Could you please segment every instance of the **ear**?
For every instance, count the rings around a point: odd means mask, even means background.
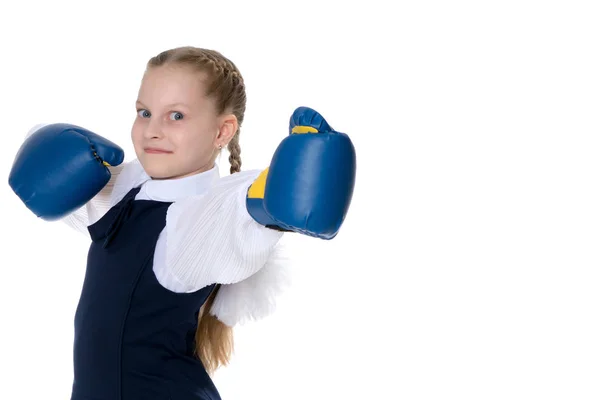
[[[228,114],[220,118],[219,133],[216,138],[217,145],[221,144],[224,148],[229,143],[237,131],[239,125],[237,118],[234,114]]]

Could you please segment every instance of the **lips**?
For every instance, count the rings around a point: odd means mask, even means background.
[[[148,147],[150,148],[145,148],[144,151],[149,154],[169,154],[173,152],[171,151],[170,151],[158,148],[152,148]]]

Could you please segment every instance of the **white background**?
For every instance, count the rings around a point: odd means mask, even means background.
[[[243,169],[263,168],[286,131],[292,109],[302,104],[319,110],[336,130],[348,133],[356,145],[358,165],[355,197],[339,237],[329,242],[296,236],[288,239],[298,248],[296,278],[273,317],[238,328],[234,362],[214,377],[224,400],[251,399],[600,399],[600,214],[599,178],[600,16],[592,1],[459,1],[369,2],[162,1],[119,2],[3,2],[0,11],[0,107],[3,126],[0,166],[5,183],[0,189],[3,232],[0,301],[0,399],[69,399],[72,374],[72,321],[83,277],[88,241],[63,225],[35,220],[6,183],[13,158],[28,128],[39,122],[75,122],[124,146],[129,160],[133,153],[129,138],[138,86],[147,59],[165,49],[186,44],[217,49],[237,63],[247,82],[249,102],[241,137]]]

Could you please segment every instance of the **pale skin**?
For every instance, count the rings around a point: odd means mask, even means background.
[[[167,66],[148,68],[143,77],[136,103],[137,115],[132,127],[131,136],[136,155],[147,174],[154,179],[177,179],[194,175],[211,169],[221,148],[225,148],[239,127],[237,119],[232,113],[217,114],[214,100],[205,96],[204,74],[184,66]]]

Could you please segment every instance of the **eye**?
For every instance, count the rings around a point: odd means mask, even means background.
[[[170,116],[172,120],[179,120],[183,119],[183,114],[179,112],[172,112]]]
[[[140,109],[139,111],[138,109],[138,115],[143,118],[147,118],[151,115],[149,111],[144,109]]]

